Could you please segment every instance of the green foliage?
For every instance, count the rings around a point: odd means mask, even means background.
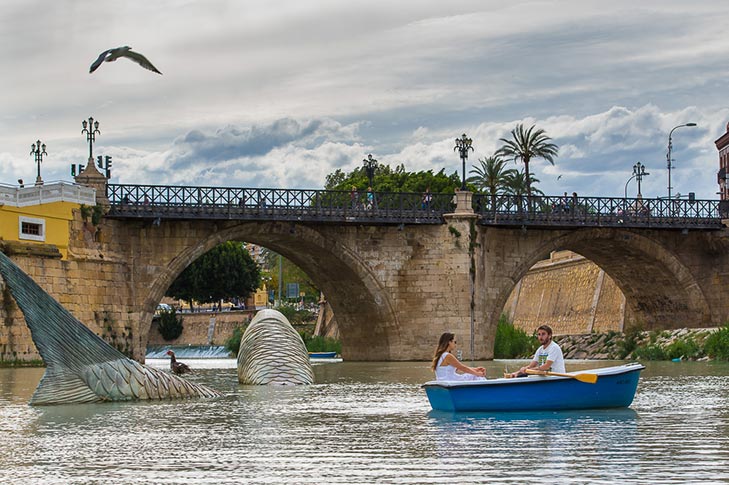
[[[516,170],[506,168],[506,161],[498,156],[491,156],[484,159],[479,159],[480,166],[473,166],[473,168],[469,173],[474,175],[466,180],[474,185],[478,190],[493,196],[507,191],[508,180],[516,174]]]
[[[104,214],[104,208],[100,205],[89,206],[81,204],[80,208],[80,212],[82,217],[85,221],[91,220],[92,225],[96,226],[100,223],[102,218]]]
[[[336,352],[341,355],[341,342],[336,339],[319,336],[315,336],[300,332],[308,352]]]
[[[554,166],[554,160],[558,153],[558,146],[552,143],[550,138],[543,129],[536,129],[535,124],[525,130],[524,124],[518,124],[511,132],[511,138],[500,138],[503,146],[496,151],[495,156],[503,157],[509,160],[520,161],[524,164],[526,191],[527,195],[532,195],[531,184],[532,179],[529,164],[532,159],[541,158],[549,162]]]
[[[628,329],[625,333],[624,339],[617,342],[618,351],[617,355],[619,359],[625,359],[630,357],[638,346],[642,333],[642,328],[639,326],[635,326]]]
[[[461,235],[460,231],[459,231],[454,227],[450,225],[448,227],[449,232],[457,238],[459,238]]]
[[[502,314],[498,323],[494,349],[494,357],[507,359],[531,356],[539,344],[537,339],[533,336],[528,335],[525,331],[517,328],[510,322],[506,316]]]
[[[667,359],[681,358],[690,359],[696,359],[703,356],[703,350],[693,338],[688,338],[686,339],[678,339],[670,344],[664,349]]]
[[[378,164],[375,170],[373,191],[378,192],[410,192],[423,193],[429,186],[431,193],[454,193],[454,189],[461,186],[461,180],[456,170],[450,175],[445,175],[445,168],[434,174],[432,170],[415,172],[406,172],[403,164],[397,165],[393,170],[389,165]],[[339,190],[349,192],[354,185],[360,191],[365,191],[369,183],[364,167],[359,167],[346,174],[340,169],[326,176],[325,190]]]
[[[642,360],[669,360],[666,353],[663,348],[659,344],[651,343],[645,346],[639,346],[634,350],[633,355],[636,358]]]
[[[315,319],[315,315],[307,309],[298,310],[295,305],[283,304],[276,309],[283,314],[288,320],[292,325],[300,324],[310,322]]]
[[[729,361],[729,325],[726,325],[707,337],[704,343],[704,350],[705,354],[714,359],[720,360]]]
[[[174,308],[170,310],[168,311],[162,311],[159,313],[158,328],[159,332],[166,341],[170,341],[176,339],[182,334],[183,328],[182,316],[178,317]]]
[[[189,265],[172,284],[165,294],[170,297],[187,301],[195,300],[204,303],[216,302],[222,299],[238,298],[246,298],[257,289],[260,283],[260,270],[241,242],[228,241],[214,248]]]
[[[236,356],[239,350],[241,340],[247,326],[237,326],[234,330],[232,336],[225,341],[225,347]]]

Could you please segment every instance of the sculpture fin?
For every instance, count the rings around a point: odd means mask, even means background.
[[[66,403],[86,403],[99,402],[103,400],[96,394],[76,375],[70,372],[57,371],[57,369],[47,369],[32,397],[30,403],[32,405],[42,405]]]
[[[143,365],[128,358],[92,332],[38,285],[4,254],[0,251],[0,275],[23,313],[34,342],[47,366],[46,371],[31,400],[34,405],[151,399],[172,399],[198,397],[219,397],[220,393],[203,385],[193,384],[179,377]]]

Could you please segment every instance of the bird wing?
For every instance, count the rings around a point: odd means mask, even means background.
[[[122,56],[127,57],[137,63],[144,68],[159,74],[162,74],[145,56],[139,53],[129,50],[122,54]]]
[[[106,60],[106,57],[110,51],[111,50],[104,50],[99,56],[91,65],[90,68],[89,73],[92,73],[99,68],[102,63]]]

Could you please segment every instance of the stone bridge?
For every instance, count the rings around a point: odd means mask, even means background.
[[[616,282],[625,295],[635,321],[648,330],[719,325],[729,320],[729,230],[699,231],[628,228],[556,228],[498,227],[479,225],[474,214],[458,213],[443,216],[445,223],[418,225],[337,225],[329,223],[278,221],[105,219],[95,227],[77,215],[72,225],[68,260],[61,260],[51,248],[4,246],[3,250],[90,328],[137,359],[143,360],[153,311],[172,281],[194,260],[223,241],[233,240],[251,242],[274,250],[300,266],[323,291],[337,316],[345,360],[428,360],[442,331],[455,331],[465,358],[470,358],[472,327],[474,359],[492,358],[496,323],[511,291],[531,266],[555,250],[570,249],[597,263]],[[4,359],[31,359],[35,354],[20,313],[5,290],[1,312],[12,336],[10,345],[2,350]]]

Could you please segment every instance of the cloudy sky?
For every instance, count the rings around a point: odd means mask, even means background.
[[[91,115],[101,123],[94,153],[113,156],[113,183],[302,188],[323,188],[325,175],[337,169],[352,170],[369,153],[388,164],[404,163],[408,170],[460,171],[460,162],[453,150],[454,139],[464,132],[473,138],[475,150],[468,162],[491,155],[517,123],[538,124],[561,147],[554,167],[541,160],[531,164],[544,193],[577,192],[581,195],[621,196],[635,162],[643,162],[651,175],[643,180],[643,193],[647,198],[667,195],[666,155],[669,130],[688,121],[699,125],[674,131],[673,192],[716,199],[718,155],[713,142],[726,131],[729,114],[727,59],[729,52],[729,3],[703,0],[613,1],[608,3],[579,0],[488,1],[272,0],[43,1],[3,0],[0,11],[0,183],[35,180],[35,160],[29,155],[31,143],[40,138],[48,146],[42,172],[44,180],[71,180],[69,164],[84,163],[89,151],[80,124]],[[127,44],[147,56],[164,74],[160,76],[121,58],[89,75],[89,66],[102,50]]]

